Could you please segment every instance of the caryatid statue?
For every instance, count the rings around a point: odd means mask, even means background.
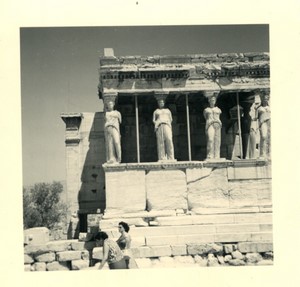
[[[114,110],[115,98],[111,97],[107,97],[106,99],[104,98],[105,109],[104,118],[104,129],[106,149],[106,159],[107,163],[112,164],[121,162],[121,138],[120,134],[121,114],[116,110]]]
[[[210,92],[211,93],[205,92],[206,96],[208,97],[209,107],[205,108],[203,112],[204,117],[206,121],[205,129],[207,140],[207,155],[206,159],[220,159],[221,132],[222,122],[221,124],[220,118],[221,110],[217,107],[215,106],[216,102],[216,96],[214,93]]]
[[[159,161],[170,160],[174,160],[174,150],[172,136],[172,115],[170,110],[164,107],[165,105],[165,100],[166,96],[157,96],[156,99],[157,99],[158,107],[153,114],[153,120],[157,141],[157,145],[158,159]]]
[[[270,126],[271,112],[268,101],[269,99],[269,95],[266,91],[261,94],[261,106],[257,109],[258,117],[258,122],[260,133],[260,158],[264,158],[266,159],[270,158],[270,136],[271,128]]]
[[[249,136],[248,147],[247,154],[247,158],[253,159],[256,158],[256,141],[258,129],[257,119],[258,117],[258,107],[259,107],[261,103],[260,96],[257,94],[256,93],[254,100],[254,101],[250,109],[249,115],[251,120]]]

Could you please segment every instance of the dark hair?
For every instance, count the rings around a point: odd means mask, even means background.
[[[94,238],[96,239],[94,240],[102,240],[100,239],[104,240],[108,238],[108,236],[106,232],[101,232],[103,231],[99,232],[96,234]]]
[[[125,222],[121,221],[121,223],[120,221],[118,225],[120,225],[124,228],[125,232],[129,232],[130,228],[128,224]]]

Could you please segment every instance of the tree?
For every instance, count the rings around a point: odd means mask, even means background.
[[[67,205],[61,202],[60,201],[60,196],[63,190],[62,183],[53,181],[53,183],[40,183],[34,184],[34,186],[28,189],[23,188],[23,223],[24,229],[35,227],[46,227],[51,229],[58,223],[65,219],[67,214]]]

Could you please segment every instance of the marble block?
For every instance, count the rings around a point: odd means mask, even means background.
[[[147,206],[148,210],[166,210],[187,209],[187,205],[186,194],[187,190],[186,181],[186,175],[184,171],[180,170],[152,170],[146,174],[146,180]]]
[[[145,170],[121,170],[119,171],[106,172],[105,176],[106,188],[106,207],[105,214],[119,214],[131,212],[138,212],[146,210],[146,202],[145,179]]]
[[[228,185],[227,172],[226,168],[218,168],[214,169],[211,169],[208,174],[209,169],[202,170],[201,168],[199,171],[199,176],[194,176],[198,173],[195,169],[193,172],[189,171],[188,192],[188,204],[190,211],[199,208],[229,208],[229,192]]]
[[[234,167],[229,167],[227,168],[228,172],[228,179],[231,180],[239,180],[260,179],[271,179],[271,166],[269,165],[265,165],[263,166],[252,166],[246,167],[248,166],[242,167],[244,166]]]
[[[231,181],[229,182],[230,192],[230,207],[246,207],[253,206],[268,205],[272,205],[271,194],[271,181],[268,179],[262,179],[260,180],[253,180]]]
[[[49,240],[49,229],[45,227],[35,227],[33,228],[32,228],[24,230],[24,243],[28,245],[35,245],[44,244],[48,242]]]

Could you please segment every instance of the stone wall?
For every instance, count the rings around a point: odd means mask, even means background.
[[[70,213],[77,212],[83,213],[94,212],[98,209],[105,209],[105,192],[104,173],[101,164],[105,162],[105,151],[103,127],[103,113],[97,113],[62,114],[62,117],[66,124],[66,160],[67,182],[66,186],[67,190],[67,200],[70,205]]]
[[[273,264],[273,244],[269,242],[244,242],[232,244],[233,243],[221,244],[211,243],[149,246],[142,246],[131,248],[132,257],[135,259],[136,265],[132,268],[192,267],[201,266],[225,266],[229,265],[233,266],[252,265],[269,265]],[[88,268],[97,268],[102,258],[102,247],[96,247],[95,242],[81,242],[77,240],[67,240],[63,241],[49,242],[42,245],[29,245],[24,248],[24,271],[57,271],[84,270]],[[109,269],[106,263],[105,269]]]
[[[250,212],[259,212],[267,208],[272,208],[271,187],[271,166],[266,162],[265,161],[227,161],[211,163],[195,162],[162,163],[122,164],[113,167],[105,166],[106,176],[106,195],[107,203],[105,213],[106,218],[128,213],[137,213],[163,211],[177,212],[181,210],[183,214],[191,212],[194,214],[204,214],[235,213],[239,211]]]

